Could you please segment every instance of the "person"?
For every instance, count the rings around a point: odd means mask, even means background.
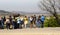
[[[10,14],[9,18],[10,24],[10,29],[14,28],[13,27],[12,24],[13,26],[12,21],[12,16]]]
[[[2,27],[4,30],[4,24],[6,20],[6,17],[4,16],[1,17],[2,21]]]
[[[37,27],[40,28],[41,24],[41,18],[40,20],[41,16],[38,16],[38,18],[36,22]]]
[[[28,23],[28,19],[26,15],[24,18],[24,25],[26,29]]]
[[[9,16],[10,25],[12,25],[12,16]]]
[[[30,19],[30,28],[34,27],[33,26],[33,16],[31,16]]]
[[[4,23],[6,21],[6,17],[4,15],[3,19]]]
[[[6,28],[9,29],[10,29],[10,22],[8,17],[6,20]]]
[[[5,18],[1,17],[2,29],[4,29],[4,19]]]
[[[20,16],[21,23],[20,24],[21,30],[24,26],[24,17],[22,16]]]
[[[41,17],[41,27],[43,28],[44,27],[44,23],[45,17],[43,14]]]
[[[3,25],[3,29],[4,29],[4,25],[6,20],[6,16],[3,16],[2,19],[3,24],[1,25]]]
[[[34,25],[32,26],[36,27],[36,15],[33,16],[33,21]]]
[[[0,16],[0,29],[2,29],[2,20]]]
[[[20,22],[20,17],[17,17],[17,23],[18,29],[19,29],[21,21]]]
[[[17,21],[14,17],[12,21],[13,23],[13,29],[17,29]]]

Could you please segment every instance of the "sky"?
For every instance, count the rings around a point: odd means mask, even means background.
[[[40,11],[38,6],[38,2],[41,0],[0,0],[0,10],[13,11],[19,11],[32,12],[36,12]]]

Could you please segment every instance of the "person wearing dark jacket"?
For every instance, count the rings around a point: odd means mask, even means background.
[[[41,18],[40,20],[41,16],[39,16],[36,22],[36,25],[39,29],[41,25]]]
[[[16,29],[17,29],[17,20],[15,19],[14,18],[12,22],[13,24],[13,28]]]
[[[33,18],[34,27],[36,27],[36,15],[34,15]]]
[[[1,21],[2,25],[2,29],[4,29],[4,18],[2,16]]]
[[[2,27],[2,21],[0,16],[0,30]]]

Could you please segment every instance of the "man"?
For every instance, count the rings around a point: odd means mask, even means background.
[[[17,17],[17,25],[19,30],[20,22],[21,24],[20,18],[21,17]]]
[[[44,27],[44,23],[45,17],[43,14],[41,17],[41,27],[43,28]]]
[[[1,17],[2,29],[4,29],[4,20],[3,19],[5,18]]]
[[[10,24],[10,29],[14,28],[13,27],[12,24],[13,26],[12,21],[12,16],[10,14],[9,18]]]
[[[6,17],[4,15],[3,19],[4,23],[6,21]]]
[[[9,29],[10,29],[10,22],[8,17],[6,20],[6,28]]]
[[[12,23],[12,16],[9,16],[9,19],[11,25]]]
[[[2,20],[0,16],[0,29],[2,29]]]
[[[36,16],[35,14],[33,18],[34,26],[35,28],[36,26]]]

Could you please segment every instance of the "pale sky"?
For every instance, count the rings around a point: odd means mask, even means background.
[[[38,2],[41,0],[0,0],[0,10],[4,10],[11,11],[22,11],[31,12],[35,12],[40,11],[38,7]]]

